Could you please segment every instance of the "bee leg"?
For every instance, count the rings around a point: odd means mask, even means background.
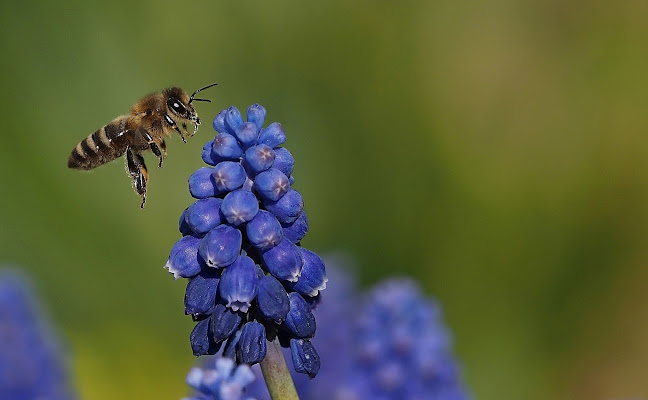
[[[142,129],[142,134],[144,138],[147,142],[151,150],[159,159],[159,167],[162,167],[162,163],[164,157],[157,144],[149,133],[144,129]],[[166,150],[165,153],[166,155]]]
[[[174,128],[174,129],[180,136],[184,143],[187,143],[185,136],[183,134],[174,120],[166,113],[164,113],[164,118],[167,124]]]
[[[157,165],[161,168],[162,167],[163,159],[164,158],[160,149],[156,143],[154,142],[152,142],[148,144],[153,153],[158,157],[159,161],[159,165]]]
[[[128,172],[133,180],[133,186],[136,192],[142,199],[141,208],[143,208],[146,201],[146,194],[148,178],[148,172],[142,156],[139,152],[135,152],[128,148],[126,156]]]

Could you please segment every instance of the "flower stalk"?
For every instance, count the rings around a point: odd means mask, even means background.
[[[299,400],[292,378],[286,364],[283,353],[276,337],[272,342],[268,341],[266,356],[260,364],[262,372],[272,400]]]

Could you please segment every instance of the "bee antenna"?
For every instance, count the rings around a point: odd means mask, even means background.
[[[192,101],[196,101],[211,102],[211,100],[207,99],[197,98],[193,98]]]
[[[193,101],[195,100],[198,101],[205,101],[210,102],[209,100],[203,99],[194,99],[194,97],[197,93],[201,91],[217,85],[217,83],[214,83],[196,90],[190,97],[189,104]]]

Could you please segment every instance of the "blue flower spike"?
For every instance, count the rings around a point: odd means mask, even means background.
[[[312,310],[327,282],[324,264],[316,254],[301,247],[301,242],[308,230],[303,196],[293,187],[294,157],[283,145],[288,137],[281,123],[273,122],[265,127],[267,112],[261,105],[253,104],[246,111],[247,122],[235,106],[219,112],[212,124],[218,134],[201,149],[201,158],[208,166],[199,169],[189,177],[189,192],[197,201],[184,211],[179,223],[180,233],[185,236],[172,248],[167,267],[174,276],[190,279],[185,294],[185,312],[198,322],[190,337],[194,354],[210,354],[222,346],[224,355],[233,358],[236,362],[253,364],[263,361],[266,355],[266,341],[282,343],[287,348],[291,339],[313,338],[315,331],[315,321]],[[309,342],[300,346],[300,370],[312,377],[317,373],[313,361],[303,361],[317,353]]]

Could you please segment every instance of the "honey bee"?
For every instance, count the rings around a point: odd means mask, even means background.
[[[142,198],[141,209],[145,205],[148,177],[148,171],[141,153],[150,149],[159,160],[158,166],[161,167],[167,154],[165,138],[171,136],[175,130],[186,144],[186,135],[192,136],[196,133],[201,121],[191,103],[195,101],[211,102],[207,99],[194,98],[198,92],[217,85],[215,83],[196,90],[190,97],[183,89],[176,87],[167,88],[160,92],[151,94],[143,98],[132,107],[128,115],[119,116],[78,143],[69,156],[67,167],[82,170],[89,170],[126,155],[126,169],[133,182],[134,191]],[[194,128],[191,134],[187,127],[187,123],[192,123]]]

